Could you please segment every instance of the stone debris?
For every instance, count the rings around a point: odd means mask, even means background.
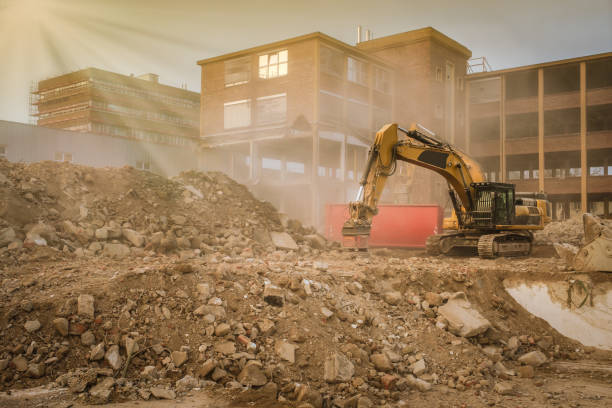
[[[0,189],[29,204],[11,207],[0,214],[0,270],[3,324],[0,330],[0,383],[6,390],[43,385],[68,388],[79,404],[103,404],[107,402],[181,398],[193,389],[207,389],[246,405],[353,408],[431,405],[431,394],[439,392],[447,405],[492,403],[518,391],[504,383],[528,384],[551,378],[550,370],[535,371],[543,362],[584,356],[583,349],[517,307],[505,293],[495,272],[512,262],[512,269],[524,274],[558,269],[563,264],[557,259],[482,260],[405,255],[386,249],[364,253],[340,250],[311,228],[290,220],[223,174],[189,172],[171,180],[131,169],[91,169],[64,163],[25,165],[0,161],[0,172],[13,184],[0,184]]]
[[[448,329],[454,334],[464,337],[472,337],[483,333],[492,326],[490,322],[486,319],[476,310],[472,307],[464,292],[458,292],[451,296],[446,304],[438,308],[438,312],[446,321],[448,325]]]

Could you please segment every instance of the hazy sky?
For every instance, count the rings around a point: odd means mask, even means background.
[[[427,26],[435,28],[471,49],[474,56],[486,56],[493,68],[497,69],[612,51],[612,0],[368,0],[306,0],[236,0],[0,0],[0,119],[28,122],[28,93],[31,82],[91,66],[126,74],[158,73],[162,83],[177,86],[186,82],[189,89],[200,92],[200,73],[197,60],[316,31],[320,31],[351,44],[355,44],[357,24],[372,30],[376,38]]]

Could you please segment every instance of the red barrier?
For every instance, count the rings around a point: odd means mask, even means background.
[[[438,233],[442,231],[443,212],[441,207],[434,205],[378,205],[379,212],[373,219],[368,245],[372,247],[391,247],[424,248],[427,237]],[[326,213],[325,235],[328,240],[342,242],[342,226],[349,216],[347,204],[327,204]]]

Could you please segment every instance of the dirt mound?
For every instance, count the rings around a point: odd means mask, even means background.
[[[551,245],[555,243],[561,244],[565,243],[580,246],[582,243],[584,236],[584,232],[582,219],[582,215],[578,215],[563,221],[553,221],[546,225],[543,230],[537,231],[535,233],[535,244],[540,245]]]

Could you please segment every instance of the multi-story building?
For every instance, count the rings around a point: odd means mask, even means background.
[[[34,98],[35,115],[39,126],[101,134],[161,144],[194,147],[199,137],[199,114],[200,94],[185,89],[173,87],[159,83],[157,74],[147,74],[137,77],[123,75],[94,68],[88,68],[37,82],[37,89],[33,92]],[[147,167],[145,160],[141,166]]]
[[[467,126],[465,131],[468,151],[484,166],[488,180],[514,182],[518,191],[545,191],[553,203],[553,217],[564,218],[586,211],[609,216],[612,197],[612,53],[602,54],[468,75],[468,103],[466,107]]]
[[[450,141],[462,143],[464,122],[461,115],[457,121],[456,111],[463,115],[465,63],[471,51],[431,28],[349,45],[319,32],[199,61],[202,77],[200,134],[209,153],[206,165],[226,172],[239,181],[248,184],[255,193],[272,201],[281,211],[321,228],[324,204],[354,199],[373,135],[383,124],[395,121],[407,126],[412,122],[418,122]],[[401,167],[386,199],[395,202],[401,199],[405,202],[406,185],[415,175],[408,167]],[[429,186],[412,197],[413,201],[433,201]]]

